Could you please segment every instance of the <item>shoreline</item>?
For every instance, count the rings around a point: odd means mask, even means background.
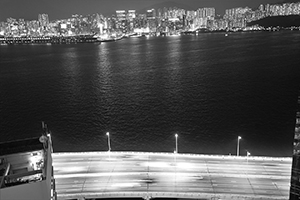
[[[128,37],[111,38],[104,40],[94,36],[95,35],[83,35],[79,36],[42,36],[38,37],[26,36],[8,36],[10,37],[4,36],[0,37],[0,45],[20,45],[43,44],[47,45],[58,44],[72,44],[91,43],[95,43],[99,44],[103,42],[108,42],[121,40],[125,38],[131,38],[130,36]],[[158,35],[146,33],[142,35],[147,35],[150,37],[168,37],[186,35],[199,35],[209,33],[220,33],[225,34],[226,37],[230,33],[246,33],[261,32],[296,31],[300,31],[299,29],[287,28],[281,28],[275,27],[261,30],[217,30],[213,31],[204,29],[195,31],[183,31],[179,33],[174,34],[170,33],[161,33]]]

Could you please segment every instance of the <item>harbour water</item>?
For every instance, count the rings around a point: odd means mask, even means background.
[[[300,32],[290,31],[277,32],[232,33],[225,37],[223,33],[213,33],[172,37],[128,38],[116,42],[97,44],[41,45],[12,45],[0,46],[0,142],[37,136],[41,134],[41,121],[45,121],[49,126],[54,144],[54,151],[103,151],[108,150],[106,132],[110,131],[112,151],[138,151],[173,152],[175,148],[175,139],[174,134],[178,133],[178,152],[212,154],[236,154],[237,136],[242,136],[240,143],[240,155],[246,155],[246,149],[253,155],[280,156],[291,156],[297,103],[300,86],[300,59],[299,54]]]

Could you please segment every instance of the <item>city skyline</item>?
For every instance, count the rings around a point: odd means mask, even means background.
[[[239,31],[262,30],[272,28],[272,26],[264,27],[257,24],[250,24],[250,23],[267,17],[300,15],[300,2],[295,3],[271,4],[261,5],[256,9],[248,7],[241,7],[226,9],[223,17],[217,14],[215,7],[206,7],[195,10],[187,10],[180,8],[163,6],[163,4],[159,4],[160,8],[147,9],[146,13],[139,13],[144,11],[128,10],[116,10],[114,15],[110,17],[105,17],[98,13],[85,16],[76,14],[70,18],[51,21],[48,14],[38,14],[38,20],[33,20],[29,21],[22,19],[7,18],[7,22],[0,22],[0,35],[6,37],[45,37],[62,36],[69,37],[83,35],[96,35],[100,40],[109,39],[121,39],[122,37],[147,35],[150,36],[155,36],[178,35],[186,32],[209,31]],[[295,23],[288,26],[299,29],[300,25]],[[1,42],[7,43],[16,42],[16,41],[6,41],[6,38],[2,38]],[[17,41],[23,43],[25,41]],[[285,27],[283,24],[281,27]]]
[[[237,7],[244,7],[257,8],[261,4],[272,4],[286,2],[286,0],[225,0],[188,0],[183,2],[182,0],[111,0],[65,0],[61,1],[57,0],[27,0],[25,4],[19,0],[1,0],[0,5],[0,21],[5,21],[8,17],[17,18],[23,18],[27,20],[36,19],[36,16],[40,13],[48,13],[52,20],[62,18],[66,18],[74,14],[80,14],[84,15],[93,13],[97,13],[105,15],[109,15],[115,12],[115,10],[128,10],[133,9],[139,11],[158,4],[167,5],[172,5],[172,4],[181,6],[186,9],[190,9],[195,10],[200,7],[213,7],[216,9],[216,13],[223,15],[226,9]]]

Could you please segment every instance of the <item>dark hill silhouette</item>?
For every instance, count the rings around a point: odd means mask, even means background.
[[[279,0],[279,1],[275,3],[271,3],[271,5],[278,4],[291,3],[295,3],[300,2],[300,0]]]
[[[284,0],[283,3],[295,3],[300,2],[300,0]]]
[[[276,16],[268,17],[255,21],[248,23],[249,26],[258,24],[259,25],[265,27],[265,28],[270,27],[278,27],[276,26],[287,28],[287,27],[298,26],[296,27],[300,26],[300,16],[298,15],[292,15],[288,16]]]
[[[181,3],[179,3],[171,1],[166,1],[168,2],[164,2],[156,4],[151,5],[137,11],[139,13],[145,13],[148,9],[152,9],[153,7],[156,11],[160,8],[163,9],[164,7],[169,8],[174,8],[174,7],[183,9],[188,10],[193,10],[196,8],[193,8],[185,4]]]

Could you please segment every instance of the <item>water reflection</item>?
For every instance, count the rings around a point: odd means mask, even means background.
[[[56,64],[61,65],[63,72],[62,70],[62,75],[64,78],[60,81],[62,81],[60,85],[61,85],[62,89],[61,90],[62,94],[60,94],[66,98],[67,98],[67,102],[72,105],[75,105],[79,97],[80,99],[80,95],[81,87],[83,86],[81,81],[80,80],[80,72],[81,64],[79,60],[80,56],[76,47],[71,47],[67,48],[63,48],[62,50],[61,59],[57,60],[61,60],[61,64],[59,63]]]
[[[100,85],[99,86],[103,91],[107,92],[111,90],[112,83],[111,74],[111,58],[109,55],[109,50],[106,43],[102,43],[102,44],[98,46],[97,51],[98,51],[96,55],[97,65],[98,81]]]

